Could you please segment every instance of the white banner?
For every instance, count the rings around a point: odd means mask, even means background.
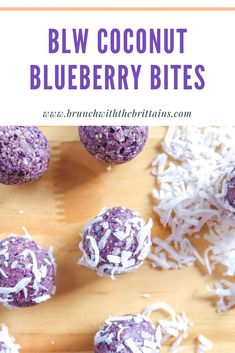
[[[0,124],[42,125],[121,124],[146,124],[150,125],[195,124],[232,124],[234,115],[235,48],[234,44],[235,22],[235,11],[218,12],[214,11],[192,12],[137,12],[99,12],[90,11],[58,12],[54,11],[42,12],[31,11],[23,12],[0,12],[0,95],[1,99],[0,112]]]
[[[169,7],[230,7],[235,6],[234,0],[183,0],[119,0],[85,0],[45,0],[20,0],[20,4],[18,0],[0,0],[0,6],[3,7],[67,7],[131,7]]]

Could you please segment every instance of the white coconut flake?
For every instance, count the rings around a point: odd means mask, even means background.
[[[26,287],[23,288],[24,297],[27,298],[28,296],[28,291]]]
[[[213,344],[212,343],[209,339],[202,335],[198,335],[197,339],[199,344],[197,349],[197,353],[203,353],[209,351],[213,348]]]
[[[34,302],[38,304],[47,300],[50,299],[50,295],[41,295],[43,296],[39,296],[33,299]]]
[[[162,311],[167,312],[170,316],[175,317],[176,315],[175,311],[168,305],[166,303],[162,302],[158,302],[150,305],[145,308],[143,312],[143,315],[148,317],[149,318],[154,311]]]
[[[32,238],[29,233],[26,227],[24,225],[22,228],[23,232],[23,236],[28,239],[31,240],[32,240]]]
[[[119,256],[111,255],[107,255],[107,258],[109,262],[116,264],[120,264],[121,262],[121,258]]]
[[[135,265],[135,259],[130,259],[132,255],[132,252],[130,251],[123,250],[121,254],[122,267],[123,266],[125,268],[131,267]]]
[[[153,222],[151,218],[150,218],[147,224],[144,224],[140,230],[137,237],[138,239],[138,246],[135,252],[136,253],[137,253],[142,249],[146,249],[146,244],[149,246],[148,251],[150,250],[151,242],[151,231],[153,224]],[[138,258],[140,258],[141,260],[141,258],[140,254]]]
[[[108,222],[104,222],[103,221],[102,226],[104,229],[108,229],[109,227],[109,223]]]
[[[136,344],[133,339],[134,338],[129,337],[131,338],[126,339],[125,342],[124,341],[126,347],[129,348],[132,353],[142,353],[142,351]]]
[[[96,242],[95,238],[89,235],[88,237],[87,235],[87,239],[89,239],[91,243],[91,246],[93,250],[94,254],[93,253],[94,257],[94,260],[90,259],[89,257],[89,260],[87,255],[85,256],[87,256],[86,260],[89,262],[90,266],[95,268],[99,262],[99,249]]]
[[[0,324],[0,342],[3,342],[4,344],[4,345],[3,349],[5,353],[19,353],[20,347],[19,345],[15,343],[15,339],[9,335],[8,329],[6,325],[2,324],[1,326]]]
[[[11,269],[14,269],[18,267],[18,261],[14,260],[16,261],[13,261],[11,265]]]
[[[214,287],[212,288],[208,288],[208,291],[216,295],[218,299],[217,302],[217,311],[220,312],[226,311],[232,307],[235,306],[235,283],[232,282],[225,279],[221,279],[221,280],[215,282]]]
[[[8,278],[7,274],[5,272],[1,267],[0,269],[0,275],[4,277],[4,278]]]
[[[120,231],[117,231],[113,232],[113,235],[118,239],[121,241],[125,240],[127,238],[128,234],[127,232]]]
[[[179,336],[178,337],[172,345],[171,348],[171,353],[176,353],[186,348],[185,346],[181,346],[181,344],[187,337],[188,339],[188,333],[184,333]]]
[[[119,321],[128,321],[133,319],[133,316],[131,315],[126,315],[122,316],[111,316],[105,321],[108,325],[110,322]]]

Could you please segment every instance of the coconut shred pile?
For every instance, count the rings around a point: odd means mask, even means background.
[[[153,312],[159,312],[163,313],[166,318],[158,320],[156,324],[156,340],[158,344],[158,348],[155,352],[157,353],[161,351],[161,347],[166,345],[168,343],[170,346],[170,353],[177,353],[187,348],[188,347],[182,343],[189,338],[190,334],[190,328],[193,324],[188,318],[184,312],[177,314],[173,308],[167,304],[163,302],[159,302],[150,305],[144,309],[143,314],[145,316],[149,319]],[[209,351],[214,347],[211,341],[203,335],[199,334],[196,338],[196,345],[194,345],[195,351],[197,353],[204,353]]]
[[[1,324],[0,327],[0,352],[9,353],[19,353],[20,347],[19,345],[15,343],[15,339],[9,335],[9,332],[7,326],[3,324]]]
[[[162,144],[163,153],[158,154],[152,164],[157,186],[153,191],[153,196],[157,201],[154,211],[159,215],[161,224],[170,227],[171,233],[167,239],[163,240],[157,237],[153,240],[154,250],[149,256],[154,266],[164,269],[181,268],[194,265],[197,260],[205,266],[210,274],[214,271],[218,263],[224,266],[224,276],[235,276],[235,216],[229,209],[224,201],[226,191],[225,177],[235,167],[235,128],[217,127],[198,128],[194,127],[170,127]],[[235,304],[235,284],[230,281],[223,279],[215,283],[214,288],[210,290],[218,297],[217,306],[218,311],[224,311]],[[207,242],[207,247],[204,254],[200,254],[190,241],[190,237],[201,238],[200,231]]]

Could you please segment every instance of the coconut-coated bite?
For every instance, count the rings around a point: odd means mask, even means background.
[[[50,156],[50,151],[48,141],[42,132],[35,126],[0,126],[0,183],[7,184],[20,184],[30,182],[40,177],[47,169]]]
[[[156,338],[156,329],[153,325],[150,320],[145,317],[141,315],[123,315],[125,316],[112,317],[105,321],[96,334],[94,338],[94,343],[95,353],[154,353],[159,352],[158,348],[158,344]]]
[[[97,271],[100,276],[108,275],[114,278],[114,276],[135,270],[141,265],[150,252],[151,242],[151,236],[152,220],[150,219],[147,224],[138,212],[125,207],[115,207],[111,208],[105,208],[93,219],[85,225],[81,232],[82,241],[80,243],[80,249],[83,253],[79,263]]]
[[[1,326],[0,324],[0,353],[19,353],[20,347],[19,345],[15,343],[15,339],[9,335],[9,332],[7,326],[2,324]]]
[[[121,164],[126,162],[132,159],[143,150],[148,137],[148,127],[144,126],[80,126],[79,129],[80,140],[89,153],[99,160],[105,163],[110,164]]]
[[[0,241],[0,302],[9,307],[13,306],[18,307],[25,307],[32,306],[47,300],[55,293],[55,278],[56,266],[55,261],[52,255],[51,249],[46,250],[40,246],[34,241],[28,238],[21,236],[11,235]]]
[[[219,178],[217,183],[215,186],[216,194],[216,198],[218,205],[228,212],[227,215],[231,214],[232,216],[235,212],[235,168],[231,168],[227,170],[226,170],[224,174]]]
[[[235,212],[235,169],[233,169],[228,175],[226,181],[226,190],[225,201],[227,201],[234,212]]]

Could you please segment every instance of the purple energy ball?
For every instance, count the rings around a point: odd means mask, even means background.
[[[7,306],[25,307],[32,306],[48,299],[55,293],[55,274],[56,268],[54,259],[50,250],[48,252],[29,238],[20,236],[10,235],[10,236],[0,241],[0,302]]]
[[[124,163],[132,159],[139,153],[143,150],[148,136],[148,127],[144,126],[79,126],[79,132],[81,141],[90,154],[94,155],[97,159],[109,164],[119,164]]]
[[[6,325],[0,325],[0,353],[19,353],[20,346],[19,345],[15,343],[15,339],[9,335],[8,329]]]
[[[229,175],[226,181],[227,188],[227,192],[225,198],[225,200],[227,200],[229,204],[234,210],[235,213],[235,170],[233,170]]]
[[[140,353],[153,352],[158,352],[158,344],[156,338],[156,330],[152,323],[145,317],[141,315],[124,315],[126,316],[112,317],[105,321],[105,324],[102,325],[99,330],[96,334],[94,338],[95,353],[132,353],[136,352]]]
[[[7,184],[19,184],[29,182],[39,178],[46,170],[49,162],[50,152],[48,141],[41,131],[36,126],[2,126],[0,129],[0,183]]]
[[[125,207],[112,207],[114,208],[103,209],[99,215],[86,224],[81,232],[82,240],[80,247],[83,255],[79,263],[97,271],[98,275],[111,275],[112,279],[116,275],[132,271],[140,266],[148,255],[150,251],[151,243],[151,235],[152,219],[146,225],[145,222],[138,212]]]

